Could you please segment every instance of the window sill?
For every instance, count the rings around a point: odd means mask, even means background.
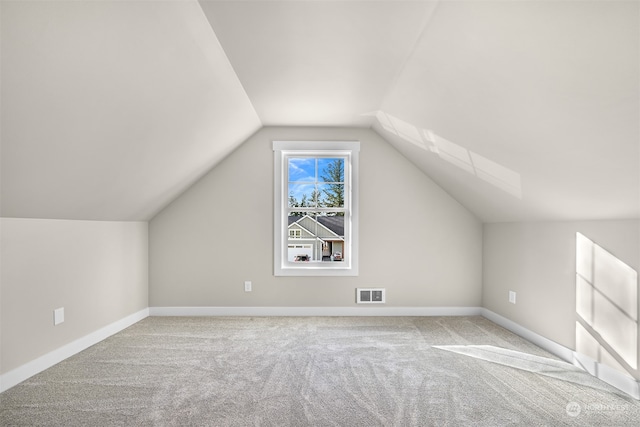
[[[275,276],[304,277],[341,277],[339,276],[349,277],[358,276],[358,272],[356,268],[347,266],[334,266],[320,265],[316,266],[310,265],[298,266],[288,266],[276,267]]]

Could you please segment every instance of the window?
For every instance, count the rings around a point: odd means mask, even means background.
[[[274,275],[289,276],[357,275],[357,181],[359,142],[283,141],[274,141],[273,148],[275,153],[274,188]]]
[[[302,230],[298,229],[289,229],[289,238],[292,239],[300,239]]]

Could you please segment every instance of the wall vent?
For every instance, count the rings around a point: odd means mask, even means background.
[[[356,303],[361,304],[367,304],[371,303],[384,304],[385,302],[385,288],[356,288]]]

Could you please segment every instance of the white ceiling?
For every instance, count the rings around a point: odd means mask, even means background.
[[[15,2],[2,0],[2,216],[125,220],[148,219],[263,125],[370,126],[483,221],[640,218],[640,3],[633,1],[383,1],[141,1]]]

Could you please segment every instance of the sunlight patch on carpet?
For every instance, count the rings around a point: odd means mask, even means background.
[[[610,390],[597,381],[594,381],[593,377],[578,367],[563,361],[534,355],[522,352],[489,345],[436,345],[432,347],[435,348],[459,354],[517,369],[542,375],[585,386],[603,390]]]

